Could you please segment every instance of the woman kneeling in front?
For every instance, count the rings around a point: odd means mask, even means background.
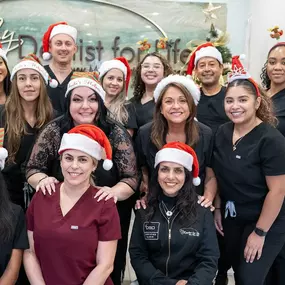
[[[199,170],[198,160],[194,151],[190,146],[179,142],[173,142],[166,144],[155,156],[155,173],[150,183],[147,208],[138,210],[133,229],[130,246],[131,263],[136,273],[140,285],[158,284],[165,285],[183,285],[187,284],[196,285],[211,285],[216,273],[219,253],[213,217],[210,211],[197,203],[197,196],[194,185],[198,185],[200,181],[198,176]]]
[[[45,195],[40,191],[34,196],[27,212],[27,224],[30,249],[24,252],[24,263],[28,277],[32,285],[54,285],[58,284],[63,285],[87,285],[91,284],[102,285],[113,285],[109,276],[113,269],[113,264],[116,251],[117,241],[121,237],[118,213],[113,199],[98,201],[92,197],[100,190],[91,185],[91,174],[96,168],[104,150],[106,154],[106,159],[103,164],[103,168],[110,168],[112,151],[109,141],[101,129],[92,125],[78,125],[63,135],[59,151],[64,182],[56,185],[56,191],[50,195]]]

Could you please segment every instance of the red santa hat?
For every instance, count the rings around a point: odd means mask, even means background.
[[[0,170],[2,170],[3,169],[5,165],[5,161],[8,156],[8,152],[3,146],[5,133],[4,128],[0,128]]]
[[[46,84],[53,88],[55,88],[58,86],[58,82],[54,79],[51,78],[48,73],[42,65],[38,57],[34,54],[30,54],[25,57],[17,64],[14,67],[11,73],[11,78],[10,76],[11,81],[12,81],[15,75],[19,70],[26,69],[32,69],[38,72],[43,78]]]
[[[100,96],[104,103],[105,99],[105,92],[102,87],[99,80],[98,79],[98,73],[96,72],[74,72],[68,84],[66,94],[65,92],[65,96],[66,98],[69,93],[69,92],[78,87],[88,87],[93,90]]]
[[[159,163],[164,162],[172,162],[180,164],[190,171],[191,173],[192,171],[193,180],[193,184],[196,186],[200,185],[201,181],[199,177],[199,164],[195,151],[189,146],[183,143],[179,142],[172,142],[165,145],[164,145],[160,151],[158,151],[155,157],[155,163],[154,167],[156,167]]]
[[[105,150],[106,157],[103,163],[103,167],[105,170],[109,170],[113,167],[112,156],[112,148],[110,143],[107,137],[103,131],[99,128],[93,125],[86,124],[82,124],[72,128],[69,132],[64,134],[62,138],[60,147],[58,151],[60,155],[65,151],[69,149],[78,150],[83,152],[89,155],[99,161],[99,160],[103,159],[103,154]]]
[[[109,71],[112,69],[118,69],[123,72],[125,83],[126,89],[126,93],[128,92],[128,88],[131,76],[131,69],[129,64],[126,58],[124,57],[117,57],[112,60],[103,62],[99,69],[99,79],[101,80],[104,75]]]
[[[3,48],[2,43],[0,41],[0,58],[1,56],[7,65],[7,57],[5,49],[4,51]]]
[[[57,22],[57,23],[50,25],[47,30],[43,37],[42,41],[43,49],[43,58],[44,60],[48,60],[51,58],[51,54],[49,52],[49,43],[52,38],[56,35],[61,34],[65,34],[71,37],[74,41],[76,43],[77,36],[77,32],[76,28],[73,27],[68,25],[67,22]]]
[[[158,99],[162,92],[166,86],[172,83],[177,83],[183,85],[189,92],[193,98],[195,105],[197,105],[200,99],[200,89],[193,80],[192,77],[187,77],[179,75],[173,75],[171,74],[160,81],[156,87],[154,91],[154,99],[156,103]]]
[[[228,79],[228,83],[230,83],[236,80],[241,79],[249,80],[254,86],[256,90],[257,97],[260,97],[260,93],[258,85],[248,72],[243,66],[241,62],[241,60],[245,59],[245,55],[237,55],[232,57],[232,71],[227,75]]]
[[[223,64],[223,61],[221,53],[219,52],[217,48],[214,47],[212,43],[208,42],[197,47],[191,54],[187,69],[187,75],[193,76],[192,75],[193,71],[197,63],[201,58],[206,57],[212,57],[218,60],[220,64]]]

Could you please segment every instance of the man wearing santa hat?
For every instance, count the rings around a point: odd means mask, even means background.
[[[77,30],[73,27],[69,25],[65,22],[59,22],[49,26],[42,40],[43,44],[43,60],[50,60],[49,65],[46,65],[45,68],[51,78],[56,80],[58,84],[57,88],[53,88],[47,87],[48,94],[52,102],[54,109],[58,111],[60,114],[64,113],[65,99],[65,95],[67,87],[72,75],[72,63],[73,57],[77,50],[76,42],[77,34]]]
[[[220,84],[220,80],[223,70],[223,61],[221,53],[214,47],[212,43],[206,43],[197,47],[196,49],[192,54],[188,65],[187,74],[192,75],[194,71],[196,77],[201,83],[201,96],[197,111],[197,119],[211,128],[214,134],[219,126],[228,121],[228,119],[225,113],[224,108],[225,87]]]
[[[220,126],[229,120],[225,113],[224,106],[224,101],[226,88],[220,84],[220,80],[223,70],[223,61],[221,53],[210,42],[198,46],[191,56],[188,65],[187,74],[192,76],[194,72],[201,84],[201,94],[198,106],[197,107],[197,120],[210,127],[214,134]],[[218,234],[220,249],[220,256],[218,270],[218,274],[216,278],[216,285],[224,285],[228,284],[227,271],[231,268],[223,249],[223,237]]]

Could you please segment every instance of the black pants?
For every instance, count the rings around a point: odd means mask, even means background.
[[[227,254],[225,247],[225,241],[223,236],[221,236],[217,231],[217,235],[219,247],[220,253],[220,257],[218,261],[218,274],[225,275],[227,275],[228,270],[232,267],[231,266],[230,260]]]
[[[285,284],[284,282],[285,278],[285,245],[284,245],[281,251],[275,260],[266,278],[266,280],[265,285],[276,285]]]
[[[224,222],[225,244],[225,249],[226,253],[229,258],[235,273],[235,279],[236,285],[263,285],[270,268],[275,260],[282,259],[282,249],[285,244],[285,233],[281,234],[278,234],[271,231],[267,234],[264,245],[262,255],[259,261],[256,260],[252,263],[246,263],[244,256],[244,251],[248,237],[252,232],[256,224],[251,224],[244,221],[241,221],[236,218],[232,218],[228,217]],[[282,274],[282,268],[277,277],[279,283],[274,283],[274,285],[285,285],[284,271]],[[283,271],[285,270],[284,263],[283,265]]]
[[[114,264],[114,269],[111,275],[111,278],[114,284],[115,285],[120,285],[124,276],[124,274],[126,263],[126,254],[128,246],[128,235],[131,216],[133,206],[135,202],[135,197],[133,197],[134,195],[128,199],[124,201],[118,202],[117,207],[120,216],[121,232],[122,237],[118,242],[118,243]]]

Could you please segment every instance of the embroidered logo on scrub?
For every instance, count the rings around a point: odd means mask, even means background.
[[[145,240],[158,240],[159,238],[159,231],[160,223],[158,222],[146,222],[143,224],[143,228]]]
[[[192,228],[181,228],[179,231],[181,235],[186,235],[194,237],[199,237],[200,235],[200,234],[196,229]]]

